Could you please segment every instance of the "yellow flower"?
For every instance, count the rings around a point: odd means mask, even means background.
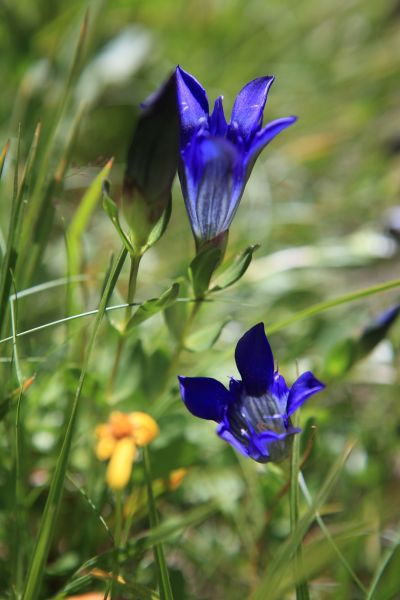
[[[186,477],[187,473],[187,469],[183,468],[179,468],[174,470],[169,474],[168,486],[170,490],[176,490],[181,484],[184,478]]]
[[[158,425],[150,415],[142,412],[123,413],[119,411],[115,411],[110,414],[108,422],[97,426],[95,431],[97,439],[96,455],[99,460],[109,460],[106,476],[106,480],[111,489],[120,490],[126,486],[130,478],[133,464],[137,451],[137,446],[144,446],[151,442],[159,433]]]

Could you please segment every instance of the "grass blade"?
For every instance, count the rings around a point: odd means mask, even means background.
[[[82,65],[88,30],[88,12],[86,12],[81,27],[75,51],[65,85],[53,120],[35,184],[23,228],[20,247],[23,253],[21,261],[24,265],[24,273],[18,273],[18,281],[24,288],[30,280],[42,255],[53,219],[54,211],[52,196],[60,188],[62,180],[69,162],[70,154],[83,113],[82,109],[78,111],[78,114],[72,129],[72,134],[65,148],[61,153],[60,164],[46,185],[46,181],[51,170],[51,162],[56,152],[57,131],[66,109],[73,89]]]
[[[366,600],[372,600],[379,597],[376,594],[377,588],[379,583],[386,568],[400,544],[400,534],[398,533],[390,548],[387,549],[377,567],[371,582],[370,587],[366,596]]]
[[[318,511],[316,512],[315,517],[318,524],[329,544],[345,569],[364,594],[368,593],[367,592],[366,588],[353,570],[351,566],[338,547]],[[303,475],[300,471],[298,475],[299,479],[299,485],[308,504],[311,506],[313,502]]]
[[[1,178],[5,162],[9,149],[10,145],[10,141],[8,140],[0,153],[0,178]]]
[[[53,536],[55,524],[62,500],[64,484],[73,434],[77,417],[81,394],[87,371],[97,335],[108,301],[115,286],[126,257],[126,250],[122,250],[115,261],[107,278],[94,325],[88,344],[76,392],[63,442],[51,483],[50,488],[29,570],[23,595],[23,600],[35,600],[39,595],[45,567]]]
[[[325,502],[334,486],[347,459],[352,450],[355,442],[352,442],[347,445],[330,470],[313,502],[312,506],[299,521],[297,527],[287,541],[282,544],[274,559],[270,563],[268,571],[255,592],[251,597],[251,600],[265,600],[265,598],[272,600],[281,598],[280,593],[280,585],[281,573],[285,567],[287,562],[291,560],[308,529],[315,518],[315,514]]]
[[[157,542],[154,546],[154,553],[158,571],[159,586],[160,596],[161,600],[173,600],[173,596],[169,578],[168,569],[166,563],[162,544]],[[147,486],[149,516],[150,524],[152,529],[158,527],[158,516],[153,493],[150,461],[148,448],[144,447],[143,451],[144,461],[144,467]]]
[[[269,334],[274,333],[301,320],[311,317],[319,313],[334,307],[352,302],[372,295],[390,290],[400,286],[400,279],[395,279],[387,282],[345,294],[326,301],[320,302],[308,308],[298,312],[293,316],[278,322],[267,327]]]
[[[113,162],[111,158],[91,183],[85,192],[73,219],[66,232],[68,253],[69,269],[69,275],[74,276],[78,274],[80,268],[81,246],[81,237],[96,206],[102,195],[102,187],[104,180],[108,178]]]
[[[290,492],[289,496],[290,502],[290,513],[291,533],[295,532],[299,521],[299,490],[298,481],[300,458],[300,436],[296,434],[293,438],[290,469]],[[308,584],[304,580],[302,558],[302,546],[300,542],[293,560],[294,577],[296,582],[296,600],[309,600],[309,595]],[[298,413],[295,413],[292,418],[293,426],[298,427]]]

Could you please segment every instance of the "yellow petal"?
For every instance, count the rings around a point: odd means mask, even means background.
[[[159,433],[159,428],[157,424],[153,418],[146,413],[142,412],[133,412],[129,414],[130,420],[133,427],[133,437],[137,445],[142,446],[146,445],[152,441]]]
[[[128,484],[132,469],[132,464],[136,454],[136,448],[132,438],[124,438],[116,442],[114,450],[107,468],[106,479],[107,483],[112,489],[119,490],[124,488]]]
[[[96,455],[98,459],[103,461],[108,459],[112,456],[116,443],[115,439],[109,435],[100,438],[97,443],[96,448]]]
[[[110,430],[110,428],[108,424],[98,424],[95,429],[95,433],[96,437],[100,438],[105,436],[109,436],[111,435]]]

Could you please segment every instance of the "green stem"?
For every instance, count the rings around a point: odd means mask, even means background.
[[[71,446],[79,409],[82,391],[93,350],[95,346],[98,331],[108,302],[115,286],[126,257],[127,251],[123,249],[114,261],[111,271],[107,278],[96,318],[88,344],[79,380],[66,429],[61,449],[52,479],[37,538],[26,580],[22,600],[36,600],[39,596],[46,563],[55,530],[55,526],[63,495],[64,484]]]
[[[342,564],[353,580],[364,594],[367,594],[367,590],[350,565],[336,544],[324,522],[318,511],[315,514],[315,518],[321,530],[324,534],[328,542]],[[301,471],[298,474],[298,480],[299,484],[307,503],[311,507],[313,504],[313,500],[310,494],[303,475]]]
[[[122,533],[123,512],[122,493],[121,491],[117,491],[115,497],[116,502],[115,507],[115,520],[114,539],[115,555],[113,571],[112,575],[111,592],[111,600],[117,600],[117,585],[119,573],[119,550],[121,545]]]
[[[15,581],[17,597],[20,597],[23,584],[24,545],[23,541],[25,529],[25,516],[23,480],[22,465],[23,465],[22,446],[21,417],[21,404],[23,392],[23,387],[21,386],[18,398],[16,411],[15,424],[15,437],[16,445],[15,468],[15,501],[16,529],[15,533],[16,537],[16,560]]]
[[[300,436],[296,434],[293,439],[290,468],[290,492],[289,496],[290,506],[290,516],[291,534],[293,536],[297,528],[299,520],[299,492],[298,481],[300,457]],[[309,595],[308,584],[303,578],[302,551],[301,543],[300,543],[293,560],[294,578],[296,589],[296,600],[309,600]],[[297,427],[298,414],[294,414],[292,418],[294,427]]]
[[[173,600],[173,596],[169,578],[168,569],[166,563],[162,543],[158,543],[154,545],[154,554],[157,567],[160,597],[161,600]],[[159,523],[157,511],[153,493],[150,460],[148,448],[144,446],[143,451],[144,469],[147,487],[148,501],[149,519],[151,528],[153,529],[157,527]]]
[[[133,302],[135,296],[137,284],[137,280],[140,262],[143,254],[137,254],[135,255],[131,255],[131,260],[129,280],[128,288],[127,301],[128,305],[125,310],[125,315],[120,336],[118,342],[108,387],[108,394],[110,395],[116,379],[122,355],[123,350],[126,340],[125,332],[131,316],[132,310],[132,306],[130,306]]]
[[[171,378],[176,375],[182,351],[184,351],[186,339],[189,333],[194,320],[203,303],[202,300],[194,300],[184,327],[182,333],[171,358],[162,388],[155,398],[154,405],[157,411],[157,416],[160,416],[168,407],[168,400],[164,403],[160,404],[159,399],[163,397],[167,390]]]

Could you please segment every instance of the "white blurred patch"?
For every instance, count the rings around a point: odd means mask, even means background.
[[[367,453],[362,449],[354,448],[347,461],[346,465],[346,469],[350,474],[355,475],[361,474],[365,470],[367,466],[368,458]]]
[[[78,98],[86,102],[93,102],[107,86],[120,84],[132,77],[147,60],[153,45],[153,39],[150,33],[142,27],[132,25],[125,29],[114,39],[107,44],[104,48],[89,64],[84,70],[78,83],[77,90]]]

